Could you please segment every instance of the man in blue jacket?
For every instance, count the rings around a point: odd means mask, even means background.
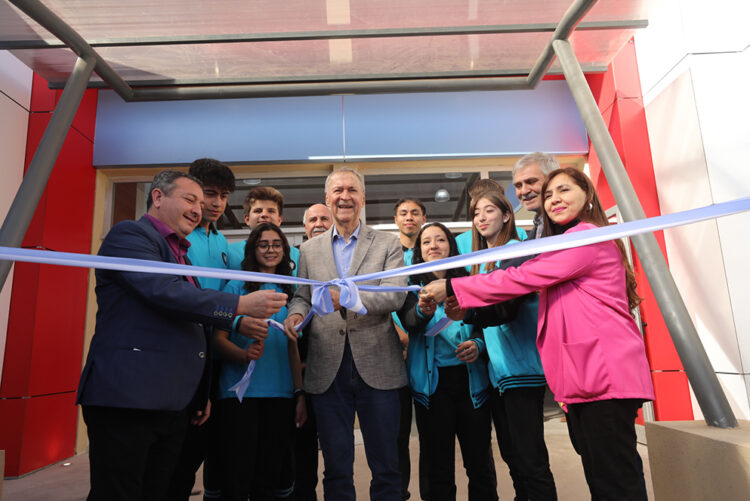
[[[98,309],[95,330],[78,390],[78,398],[88,430],[91,488],[88,501],[103,500],[162,499],[177,461],[188,424],[205,421],[211,412],[208,398],[207,335],[203,325],[215,325],[229,330],[239,315],[239,329],[246,335],[258,338],[268,336],[264,320],[285,305],[287,295],[262,291],[241,297],[216,291],[201,289],[194,278],[179,275],[97,270],[95,274]],[[186,173],[164,170],[153,179],[148,201],[148,213],[138,221],[126,221],[115,225],[102,242],[99,255],[184,264],[189,243],[186,239],[200,221],[203,192],[199,181]]]

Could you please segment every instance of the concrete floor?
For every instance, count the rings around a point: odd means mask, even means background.
[[[2,501],[79,501],[85,499],[89,486],[88,454],[81,454],[61,463],[56,464],[18,479],[5,480],[2,491]],[[588,491],[580,461],[569,442],[566,425],[557,418],[546,423],[545,428],[545,437],[550,455],[550,464],[556,483],[559,501],[579,501],[589,499]],[[366,463],[363,446],[359,439],[355,452],[355,485],[359,499],[368,499],[368,490],[370,479],[370,473]],[[498,487],[500,500],[513,500],[513,491],[507,468],[500,458],[496,446],[494,452],[498,479]],[[412,434],[410,450],[412,461],[412,468],[410,488],[413,500],[418,500],[418,446],[415,429]],[[456,462],[457,500],[467,500],[467,479],[463,470],[459,447],[457,445]],[[639,445],[639,450],[643,461],[649,499],[654,499],[646,446]],[[318,499],[323,500],[322,485],[318,485]],[[202,500],[202,496],[194,496],[190,500]],[[322,457],[320,463],[320,478],[322,478]]]

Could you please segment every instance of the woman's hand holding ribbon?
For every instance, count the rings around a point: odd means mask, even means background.
[[[445,312],[448,317],[455,321],[460,321],[464,319],[466,315],[467,311],[460,308],[457,298],[454,296],[446,298],[445,305]]]
[[[431,299],[437,303],[442,303],[446,298],[446,279],[438,279],[440,280],[435,280],[420,289],[419,296],[427,299]]]
[[[437,303],[432,299],[425,296],[420,295],[418,305],[420,311],[426,316],[430,316],[434,314],[437,307]]]

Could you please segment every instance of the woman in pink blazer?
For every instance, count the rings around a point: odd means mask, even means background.
[[[537,344],[547,379],[556,399],[567,407],[568,417],[593,499],[641,500],[643,494],[634,423],[637,412],[644,401],[653,399],[653,389],[643,341],[631,313],[639,301],[634,277],[621,241],[609,241],[587,246],[541,254],[517,267],[485,274],[432,282],[423,289],[422,294],[439,302],[449,295],[448,303],[453,303],[452,317],[461,317],[461,310],[494,304],[535,291],[540,291]],[[545,236],[581,231],[607,225],[607,219],[591,182],[586,175],[572,167],[552,172],[543,187]]]

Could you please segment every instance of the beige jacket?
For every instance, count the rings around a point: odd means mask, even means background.
[[[406,294],[401,292],[360,292],[361,300],[368,313],[363,316],[347,310],[345,320],[339,311],[323,316],[314,316],[306,332],[310,335],[305,380],[305,391],[314,394],[324,393],[332,383],[340,367],[347,336],[348,337],[355,365],[363,380],[372,387],[378,389],[395,389],[405,386],[408,382],[402,352],[402,347],[391,318],[391,312],[398,310],[404,302]],[[403,266],[403,253],[401,245],[396,236],[361,225],[350,268],[350,276],[376,272]],[[332,247],[333,227],[324,233],[302,244],[297,276],[322,281],[327,281],[338,277]],[[295,313],[306,315],[310,308],[311,286],[300,286],[288,307],[289,316]],[[375,285],[404,286],[407,282],[406,276],[365,282],[359,284]]]

